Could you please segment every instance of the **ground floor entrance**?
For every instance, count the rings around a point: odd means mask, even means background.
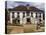
[[[31,22],[30,18],[27,18],[27,23],[25,24],[31,24]]]

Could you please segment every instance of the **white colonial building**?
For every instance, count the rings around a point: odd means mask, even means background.
[[[39,9],[32,6],[26,5],[28,6],[20,6],[22,5],[19,6],[12,9],[9,9],[10,18],[9,21],[12,25],[15,21],[15,25],[16,23],[23,24],[32,24],[43,23],[43,19],[44,21],[43,16],[43,12],[45,11],[39,10]]]

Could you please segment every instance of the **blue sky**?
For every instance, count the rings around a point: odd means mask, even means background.
[[[19,2],[15,1],[17,2],[13,1],[7,1],[7,8],[13,8],[17,6],[22,5],[26,6],[28,3],[30,6],[34,6],[42,10],[44,10],[44,3],[39,3],[27,2]]]

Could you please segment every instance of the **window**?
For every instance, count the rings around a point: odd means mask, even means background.
[[[37,17],[37,12],[36,14],[36,19]]]
[[[26,12],[27,16],[29,16],[29,13],[31,12]]]
[[[27,22],[30,22],[30,18],[27,18]]]
[[[18,20],[18,23],[20,23],[20,20]]]
[[[31,17],[33,17],[33,12],[31,12]]]
[[[12,18],[14,18],[14,12],[12,12]]]
[[[23,19],[25,16],[25,12],[23,12]]]
[[[19,18],[19,11],[17,14],[17,18]]]
[[[38,20],[41,21],[41,19]]]
[[[39,17],[41,18],[41,12]]]

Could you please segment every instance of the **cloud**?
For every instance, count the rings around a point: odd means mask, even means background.
[[[7,8],[13,8],[17,6],[22,5],[26,6],[28,3],[30,6],[34,6],[42,10],[44,10],[44,3],[39,3],[27,2],[19,2],[11,1],[7,1]]]

